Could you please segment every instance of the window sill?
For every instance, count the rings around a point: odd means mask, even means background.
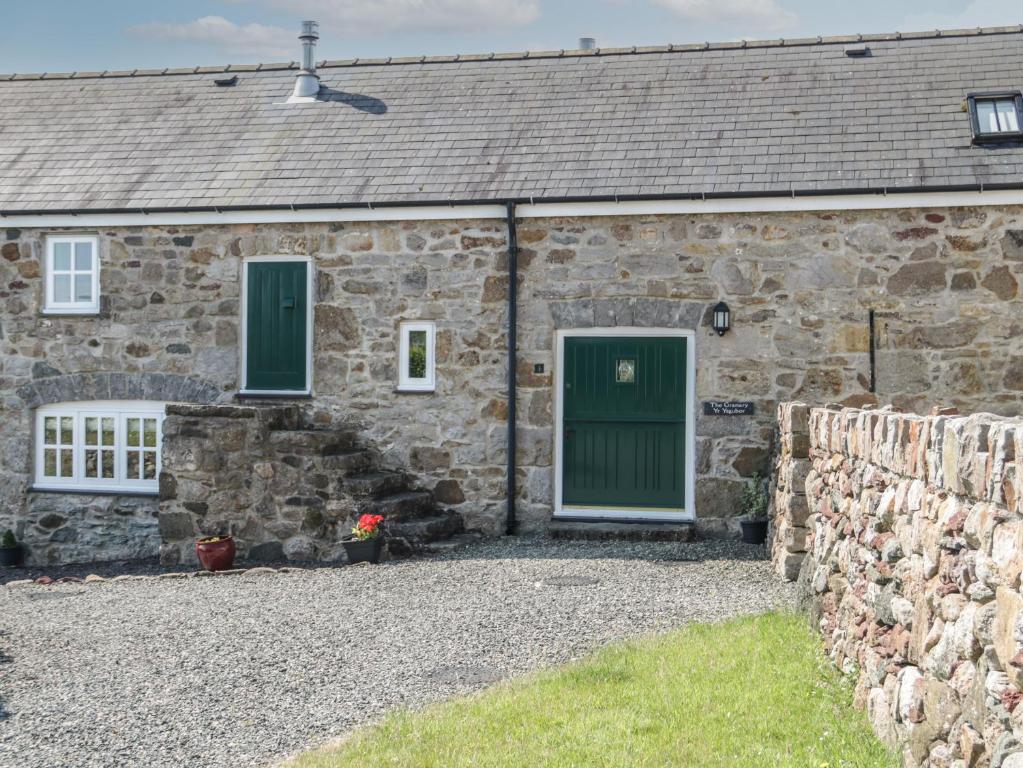
[[[47,316],[52,316],[56,317],[63,316],[74,316],[78,317],[87,316],[99,316],[100,312],[99,308],[78,309],[72,308],[45,308],[40,310],[40,314]]]
[[[268,391],[247,391],[243,390],[238,392],[233,396],[238,400],[281,399],[313,399],[313,394],[307,390],[285,391],[274,392]]]
[[[158,490],[149,491],[137,489],[130,489],[108,488],[102,489],[74,487],[39,486],[33,485],[26,490],[30,493],[58,494],[118,497],[136,497],[159,498]]]
[[[977,145],[983,145],[1009,143],[1018,143],[1023,142],[1023,132],[1007,132],[1003,133],[983,134],[974,135],[973,143]]]
[[[435,387],[421,387],[399,386],[392,391],[399,394],[432,394],[436,392]]]

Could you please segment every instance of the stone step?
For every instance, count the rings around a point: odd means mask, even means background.
[[[370,469],[375,463],[374,455],[368,450],[355,449],[350,451],[332,454],[323,458],[323,465],[325,469],[338,471],[346,475],[350,473],[360,473]]]
[[[412,519],[432,510],[434,504],[431,494],[425,491],[405,491],[369,501],[363,505],[360,514],[378,514],[383,515],[386,521],[398,522]]]
[[[370,471],[362,473],[347,475],[342,482],[342,487],[354,495],[378,498],[385,497],[409,490],[408,485],[408,480],[402,473],[386,471]]]
[[[481,533],[465,533],[455,535],[450,538],[426,543],[423,547],[424,553],[441,555],[446,554],[460,550],[479,542],[482,538]]]
[[[460,517],[446,513],[407,521],[393,523],[387,527],[387,538],[395,538],[399,537],[423,543],[433,542],[450,537],[461,532],[462,526]]]
[[[566,540],[615,541],[691,542],[696,540],[696,523],[634,523],[618,521],[559,521],[555,520],[547,527],[547,533],[551,538]]]

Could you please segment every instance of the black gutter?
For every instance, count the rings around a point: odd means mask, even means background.
[[[508,265],[508,402],[507,433],[507,498],[506,535],[514,535],[517,530],[516,507],[516,495],[517,411],[516,407],[517,391],[517,312],[518,252],[515,213],[516,203],[507,201],[506,208],[508,239],[507,243]]]
[[[483,205],[581,203],[720,200],[762,198],[809,198],[833,196],[894,196],[906,194],[1002,191],[1023,191],[1023,183],[995,183],[989,184],[899,187],[830,188],[826,189],[735,192],[657,193],[617,195],[535,196],[399,201],[353,203],[349,202],[214,206],[181,206],[142,208],[91,208],[0,210],[0,218],[15,216],[126,214],[211,213],[263,211],[367,210],[390,208],[440,207],[454,207]]]

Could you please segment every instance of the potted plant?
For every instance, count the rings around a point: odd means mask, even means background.
[[[768,519],[767,514],[769,503],[767,484],[759,473],[755,473],[744,489],[742,499],[742,511],[744,516],[740,521],[742,540],[747,543],[754,544],[763,544],[767,538]]]
[[[220,571],[232,569],[236,550],[234,538],[230,536],[213,536],[198,540],[196,544],[196,553],[201,564],[207,571]]]
[[[7,529],[0,539],[0,566],[9,567],[21,566],[23,561],[24,553],[22,545],[18,543],[12,530]]]
[[[382,515],[363,514],[359,518],[356,525],[352,530],[352,538],[341,541],[350,564],[362,562],[378,563],[381,555],[383,540],[381,536],[381,525],[384,519]]]

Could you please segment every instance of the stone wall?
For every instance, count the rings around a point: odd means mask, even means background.
[[[781,403],[778,407],[778,448],[772,485],[771,540],[772,559],[779,574],[788,581],[794,581],[799,574],[809,543],[808,517],[809,511],[806,495],[806,479],[810,471],[809,448],[809,406],[802,403]]]
[[[1020,575],[1023,570],[1023,477],[1017,458],[1023,455],[1023,421],[984,414],[915,416],[892,411],[816,408],[809,411],[809,458],[812,464],[805,481],[811,539],[800,579],[833,661],[858,679],[857,696],[881,737],[902,749],[907,766],[1007,767],[1023,765],[1023,619]],[[782,409],[782,433],[803,424],[792,416],[806,411],[799,405]]]
[[[767,469],[774,451],[774,415],[777,402],[794,399],[857,405],[870,404],[867,311],[878,311],[878,396],[905,408],[927,408],[934,401],[1013,414],[1023,412],[1023,366],[1018,281],[1023,265],[1023,209],[1014,208],[530,219],[520,221],[519,510],[525,528],[543,527],[552,510],[554,332],[558,329],[619,326],[696,328],[697,399],[752,400],[756,410],[752,417],[703,416],[697,407],[697,514],[706,532],[732,532],[745,476]],[[24,535],[59,552],[46,530],[28,522],[32,410],[49,379],[102,375],[177,375],[197,382],[185,402],[229,401],[239,382],[240,270],[244,257],[278,254],[308,254],[316,265],[315,350],[311,415],[317,425],[358,424],[391,468],[407,468],[444,503],[461,512],[469,528],[495,534],[502,527],[505,506],[507,257],[504,221],[428,222],[104,228],[100,230],[101,312],[96,318],[41,315],[44,229],[0,230],[0,524],[16,523]],[[395,392],[398,324],[403,320],[434,320],[437,325],[437,392],[419,395]],[[720,338],[709,329],[708,308],[723,298],[733,309],[733,330]]]

